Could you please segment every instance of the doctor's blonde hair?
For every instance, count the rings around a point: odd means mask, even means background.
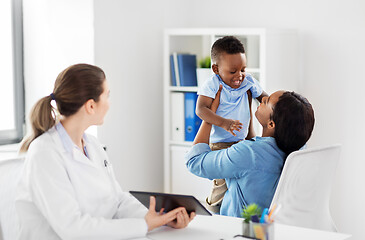
[[[62,71],[58,76],[55,82],[53,93],[51,95],[41,98],[32,108],[29,119],[31,124],[32,129],[31,134],[23,139],[21,145],[20,152],[26,152],[28,149],[32,141],[55,125],[56,121],[57,112],[58,111],[60,115],[67,117],[72,115],[80,109],[84,103],[91,99],[98,103],[99,98],[103,91],[103,83],[105,79],[105,72],[99,67],[87,64],[77,64],[69,67]],[[56,101],[57,110],[51,105],[52,100]]]

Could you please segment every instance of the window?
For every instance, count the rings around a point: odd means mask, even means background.
[[[0,140],[0,144],[5,144],[19,142],[23,136],[24,112],[24,99],[23,76],[23,60],[22,17],[22,0],[0,0],[0,28],[1,32],[0,45],[0,71],[1,75],[0,86]]]

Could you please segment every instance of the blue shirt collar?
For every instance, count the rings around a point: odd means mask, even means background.
[[[63,144],[64,148],[67,152],[71,153],[73,152],[73,148],[75,148],[80,149],[77,146],[71,139],[67,132],[63,126],[61,122],[60,122],[56,124],[55,127],[60,137]],[[83,135],[83,139],[85,143],[85,145],[89,142],[86,135],[84,133]]]
[[[224,88],[225,88],[231,91],[234,90],[232,91],[237,90],[241,90],[239,89],[245,88],[248,83],[248,79],[247,81],[246,76],[244,79],[241,84],[239,88],[233,88],[226,84],[217,73],[216,75],[219,80],[220,84],[222,84]]]

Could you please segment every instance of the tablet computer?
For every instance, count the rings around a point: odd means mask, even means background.
[[[179,207],[185,207],[188,213],[194,212],[200,215],[212,215],[194,196],[188,195],[171,194],[165,193],[150,192],[136,191],[130,191],[130,193],[146,207],[149,208],[150,196],[154,196],[156,199],[156,211],[159,212],[161,208],[164,208],[164,211],[167,212]]]

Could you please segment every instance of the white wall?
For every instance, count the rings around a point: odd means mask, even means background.
[[[297,29],[299,34],[300,70],[300,78],[292,81],[299,81],[300,90],[313,104],[316,115],[316,126],[309,146],[319,146],[339,143],[343,144],[342,159],[338,168],[338,172],[331,201],[333,214],[340,231],[353,234],[355,239],[365,239],[363,231],[365,211],[363,207],[365,200],[364,181],[365,158],[362,150],[364,130],[361,123],[365,116],[361,92],[364,82],[363,69],[365,50],[365,2],[361,0],[312,0],[304,1],[282,0],[275,1],[265,0],[260,1],[238,0],[221,1],[215,0],[195,0],[173,1],[166,0],[146,1],[95,0],[95,62],[105,69],[111,86],[111,98],[113,105],[105,125],[100,130],[99,137],[107,144],[109,153],[114,162],[118,177],[125,189],[137,189],[162,190],[163,134],[162,53],[163,28],[174,27],[259,27],[285,29]]]
[[[163,160],[162,85],[162,50],[163,18],[160,10],[156,11],[155,1],[130,1],[125,5],[125,1],[96,1],[94,6],[95,12],[95,63],[104,69],[110,85],[110,92],[111,107],[104,124],[98,131],[98,137],[107,146],[109,156],[113,162],[117,177],[124,190],[148,190],[161,191],[163,187]]]
[[[62,70],[71,65],[77,63],[94,63],[94,41],[93,8],[94,5],[92,0],[79,0],[75,1],[71,0],[31,0],[23,0],[24,56],[25,99],[26,105],[26,113],[28,114],[31,108],[37,100],[52,93],[55,80],[57,76]]]

